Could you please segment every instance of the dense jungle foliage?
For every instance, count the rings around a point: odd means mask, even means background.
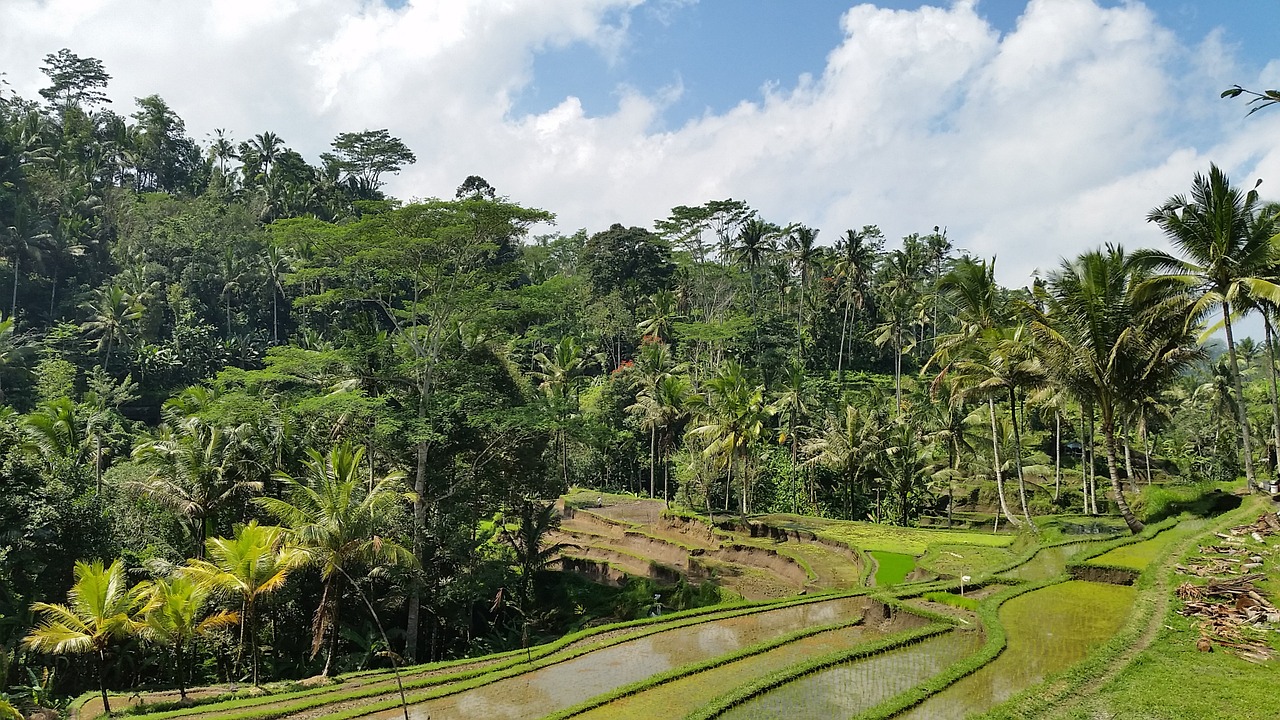
[[[59,690],[299,677],[386,663],[387,642],[400,657],[427,660],[514,647],[586,617],[566,610],[602,592],[544,571],[552,556],[540,539],[556,521],[548,502],[574,485],[651,495],[709,515],[784,511],[899,524],[955,521],[957,513],[1033,529],[1036,514],[1120,511],[1136,532],[1151,508],[1130,507],[1125,493],[1138,483],[1272,477],[1280,433],[1270,321],[1277,299],[1276,211],[1211,167],[1185,196],[1153,200],[1152,216],[1179,254],[1111,247],[1043,265],[1050,270],[1021,289],[997,285],[994,261],[959,252],[942,227],[888,242],[875,225],[820,232],[729,199],[677,207],[651,225],[554,232],[553,212],[524,206],[473,175],[449,198],[404,203],[383,193],[384,181],[416,158],[388,129],[343,132],[314,164],[269,130],[239,142],[223,130],[199,143],[160,96],[137,98],[130,112],[108,100],[103,64],[64,50],[45,59],[50,85],[32,100],[0,88],[0,314],[0,684],[46,692],[56,663]],[[1264,318],[1267,343],[1234,337],[1232,323],[1246,313]],[[1227,353],[1209,352],[1198,341],[1204,329],[1223,329]]]

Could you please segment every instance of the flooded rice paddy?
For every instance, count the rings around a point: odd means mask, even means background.
[[[881,587],[898,584],[904,581],[915,568],[915,557],[907,554],[877,550],[868,553],[876,560],[877,566],[874,578],[874,586]]]
[[[1090,649],[1110,638],[1126,620],[1136,592],[1132,587],[1082,581],[1069,581],[1027,593],[1010,600],[1000,608],[1000,618],[1007,631],[1008,646],[995,660],[900,717],[915,720],[958,720],[987,710],[1024,689],[1081,660]]]
[[[1074,543],[1041,549],[1027,562],[1002,574],[1000,576],[1032,582],[1037,582],[1050,579],[1062,573],[1065,569],[1067,561],[1084,547],[1085,543]]]
[[[911,688],[980,648],[984,641],[983,634],[975,630],[953,630],[942,635],[896,650],[829,668],[799,679],[753,699],[720,716],[725,720],[748,720],[756,718],[785,718],[789,720],[820,720],[850,717]]]
[[[692,674],[615,701],[579,716],[585,720],[619,720],[635,718],[679,718],[693,711],[713,698],[756,679],[811,658],[878,640],[888,634],[925,625],[927,619],[905,612],[895,612],[889,620],[883,619],[883,606],[872,604],[863,623],[856,626],[816,634],[760,654],[740,659],[703,672]]]
[[[447,720],[482,717],[491,720],[533,719],[562,710],[604,693],[663,672],[708,659],[807,628],[831,624],[862,615],[873,602],[864,596],[821,601],[718,620],[687,627],[673,629],[609,647],[572,659],[466,691],[414,705],[410,709],[410,717],[416,720]],[[398,710],[374,716],[388,718],[400,716]]]

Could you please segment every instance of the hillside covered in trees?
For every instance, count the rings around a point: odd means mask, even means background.
[[[691,199],[651,225],[554,232],[555,208],[529,208],[472,175],[449,198],[404,202],[383,193],[384,181],[416,158],[388,129],[343,132],[317,160],[306,159],[272,131],[196,141],[160,96],[111,103],[106,67],[64,50],[45,59],[49,85],[34,99],[0,89],[0,432],[0,689],[54,653],[76,655],[58,690],[302,677],[376,664],[388,641],[400,658],[427,661],[518,647],[587,620],[563,611],[582,590],[565,578],[535,584],[552,558],[541,541],[556,523],[548,503],[575,486],[645,495],[708,517],[783,512],[884,523],[1036,528],[1039,516],[1118,512],[1136,534],[1152,511],[1136,495],[1143,485],[1245,478],[1256,488],[1273,482],[1280,435],[1271,319],[1280,300],[1277,210],[1212,166],[1191,180],[1186,196],[1151,199],[1150,220],[1167,233],[1177,254],[1107,246],[1074,258],[1044,258],[1045,274],[1011,289],[995,282],[995,259],[966,255],[940,225],[903,238],[884,238],[876,225],[820,229],[758,214],[747,201]],[[1243,314],[1262,317],[1266,342],[1239,337],[1233,326]],[[86,621],[92,591],[123,605]],[[1225,353],[1201,344],[1202,333],[1222,331]],[[128,632],[110,625],[120,617],[143,618]]]

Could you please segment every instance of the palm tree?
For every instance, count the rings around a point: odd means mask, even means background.
[[[194,416],[173,424],[162,425],[154,436],[139,443],[133,451],[134,458],[152,471],[145,480],[129,484],[136,490],[179,514],[183,519],[192,537],[197,558],[201,559],[214,521],[221,510],[241,494],[262,491],[262,482],[255,479],[249,460],[248,440],[252,435],[252,428],[246,424],[232,428],[214,427]]]
[[[85,433],[85,426],[76,405],[71,399],[63,397],[41,403],[34,411],[23,418],[22,423],[27,440],[25,447],[28,453],[42,462],[50,477],[62,477],[71,472],[83,462],[88,443]]]
[[[1153,292],[1141,259],[1129,256],[1120,248],[1108,246],[1105,251],[1087,252],[1074,261],[1065,261],[1037,296],[1044,309],[1027,307],[1030,325],[1045,365],[1056,383],[1098,412],[1113,493],[1118,508],[1132,532],[1138,533],[1144,528],[1125,500],[1118,473],[1116,436],[1119,420],[1142,400],[1168,384],[1197,357],[1184,317],[1199,301],[1182,295]]]
[[[650,310],[647,318],[637,323],[637,330],[645,337],[651,337],[662,343],[671,341],[671,324],[682,317],[678,312],[677,294],[670,290],[660,290],[649,298],[649,304]]]
[[[1143,262],[1168,274],[1158,279],[1162,284],[1175,283],[1194,299],[1187,318],[1188,326],[1194,326],[1212,308],[1221,307],[1231,373],[1237,401],[1246,475],[1250,488],[1257,489],[1251,438],[1232,325],[1233,304],[1238,312],[1248,307],[1243,303],[1251,296],[1280,302],[1280,286],[1264,277],[1277,256],[1276,240],[1271,237],[1272,223],[1258,222],[1254,209],[1257,199],[1256,189],[1245,193],[1232,186],[1227,176],[1214,164],[1207,175],[1195,174],[1190,199],[1182,195],[1174,196],[1148,214],[1148,221],[1158,224],[1185,259],[1179,259],[1157,250],[1139,254]]]
[[[787,426],[779,435],[779,442],[789,442],[791,451],[791,463],[792,513],[798,512],[798,502],[795,496],[798,486],[796,475],[799,469],[799,453],[802,422],[809,415],[813,397],[806,384],[806,375],[803,364],[798,358],[793,358],[783,372],[783,383],[770,409],[775,414],[785,415]],[[811,490],[810,495],[811,504],[813,499]]]
[[[727,470],[725,489],[724,510],[728,511],[734,470],[740,460],[744,462],[741,501],[741,513],[749,513],[752,478],[749,449],[762,436],[765,419],[772,413],[763,400],[764,386],[750,384],[746,369],[736,361],[730,360],[721,365],[718,374],[706,382],[706,395],[691,398],[702,423],[689,432],[709,442],[704,453],[707,457],[719,458]]]
[[[796,307],[796,328],[798,353],[803,354],[803,329],[805,301],[812,271],[816,263],[816,241],[819,231],[803,225],[792,226],[786,236],[786,258],[798,279],[799,295]]]
[[[118,559],[106,568],[100,560],[91,562],[77,561],[74,570],[74,582],[68,593],[68,605],[34,602],[32,611],[45,614],[43,620],[24,639],[24,645],[30,650],[58,655],[93,654],[98,670],[98,683],[106,715],[112,714],[106,689],[106,673],[108,666],[108,651],[114,642],[123,640],[137,633],[140,626],[137,616],[142,604],[138,588],[128,588],[124,564]]]
[[[860,490],[865,497],[868,493],[868,471],[873,469],[873,460],[883,449],[884,439],[881,435],[887,421],[883,412],[875,409],[865,410],[848,401],[838,412],[829,413],[826,417],[824,427],[815,439],[805,445],[804,452],[810,458],[808,462],[822,465],[838,472],[846,483],[847,519],[854,519],[854,505],[855,491]],[[879,497],[877,497],[877,517],[879,514]],[[880,403],[872,401],[872,407],[878,407]]]
[[[566,336],[554,346],[552,354],[538,353],[533,358],[539,369],[531,373],[534,378],[541,381],[539,387],[544,393],[554,415],[556,424],[555,432],[561,458],[563,486],[568,487],[569,460],[568,455],[568,424],[573,414],[574,388],[577,379],[585,369],[585,359],[580,346],[572,336]]]
[[[145,598],[141,634],[150,641],[167,647],[173,653],[175,678],[180,694],[180,699],[185,701],[189,668],[189,651],[196,638],[216,629],[232,626],[238,622],[238,614],[224,610],[206,614],[210,590],[195,583],[189,578],[180,574],[170,578],[161,578],[139,585],[139,593]]]
[[[284,586],[290,573],[307,562],[308,557],[304,551],[285,545],[286,533],[284,528],[259,525],[255,520],[238,529],[233,538],[211,538],[206,543],[206,554],[209,560],[193,559],[181,571],[197,584],[214,594],[231,598],[240,604],[239,616],[241,641],[241,652],[237,659],[237,667],[241,661],[245,643],[250,644],[253,685],[259,686],[258,609],[261,602]]]
[[[312,449],[308,449],[301,480],[280,472],[274,476],[284,484],[285,499],[257,498],[255,502],[280,520],[288,530],[288,540],[305,554],[308,563],[319,567],[323,589],[313,620],[312,658],[317,654],[328,632],[330,641],[322,674],[329,676],[337,644],[343,579],[350,577],[358,565],[372,567],[385,564],[412,567],[417,562],[409,550],[382,535],[387,523],[412,497],[402,488],[403,474],[397,472],[378,478],[364,479],[361,468],[365,449],[342,444],[333,448],[327,457]]]
[[[116,343],[123,344],[129,340],[132,328],[143,315],[143,307],[121,287],[113,285],[95,290],[93,301],[83,305],[84,309],[92,313],[91,318],[80,326],[89,336],[98,338],[97,352],[105,352],[103,367],[109,369],[112,351]]]
[[[278,245],[271,244],[266,247],[262,260],[262,268],[265,272],[268,288],[272,296],[272,343],[279,343],[278,301],[280,297],[284,296],[284,284],[285,277],[290,271],[290,260]]]
[[[844,360],[848,349],[849,327],[856,318],[855,311],[863,307],[869,292],[869,281],[883,238],[877,226],[864,226],[861,231],[847,230],[844,237],[837,242],[837,251],[840,258],[835,267],[835,274],[841,281],[839,295],[844,305],[837,365],[837,374],[841,388],[844,388]]]
[[[1020,507],[1024,520],[1033,526],[1028,507],[1023,473],[1020,425],[1018,421],[1019,391],[1037,387],[1044,382],[1044,370],[1031,344],[1025,327],[1020,325],[1014,328],[995,328],[986,330],[972,346],[970,356],[953,363],[952,370],[964,396],[987,398],[992,430],[993,452],[995,456],[997,487],[1003,512],[1012,524],[1021,524],[1008,513],[1003,493],[1002,474],[998,457],[998,436],[994,405],[996,397],[1008,398],[1014,439],[1014,454],[1013,463],[1018,480]]]

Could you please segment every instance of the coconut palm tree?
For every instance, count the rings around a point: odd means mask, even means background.
[[[239,603],[241,647],[237,659],[238,668],[242,660],[245,642],[250,645],[252,682],[256,688],[259,684],[258,623],[260,605],[267,597],[283,588],[291,572],[305,564],[309,559],[305,551],[286,545],[286,530],[280,527],[262,526],[255,520],[238,529],[232,538],[211,538],[206,543],[207,560],[193,559],[180,571],[201,587]]]
[[[1196,173],[1190,196],[1175,195],[1149,213],[1147,220],[1158,224],[1184,259],[1158,251],[1139,253],[1142,262],[1164,273],[1156,282],[1180,286],[1194,300],[1187,317],[1188,326],[1195,326],[1213,308],[1220,308],[1228,349],[1228,356],[1238,408],[1246,476],[1251,489],[1257,487],[1250,431],[1232,323],[1232,315],[1247,308],[1247,298],[1251,296],[1280,302],[1280,285],[1266,278],[1268,268],[1276,261],[1278,238],[1272,238],[1273,224],[1258,221],[1255,210],[1257,189],[1246,192],[1232,185],[1225,173],[1214,164],[1207,175]]]
[[[141,626],[138,616],[143,601],[139,589],[128,587],[124,564],[118,559],[105,568],[101,560],[91,562],[79,561],[75,564],[73,585],[69,591],[67,605],[37,602],[32,605],[32,610],[45,616],[23,641],[28,650],[58,655],[89,654],[94,656],[98,671],[98,682],[105,713],[109,716],[111,712],[106,687],[106,674],[108,667],[108,652],[113,644],[136,634]]]
[[[770,408],[774,414],[786,416],[786,427],[779,432],[779,442],[789,443],[791,452],[791,461],[792,513],[798,512],[798,502],[795,494],[799,486],[796,475],[799,470],[799,455],[800,443],[799,436],[802,431],[804,421],[808,418],[814,398],[806,383],[806,375],[803,364],[799,358],[794,358],[784,369],[782,383]],[[809,502],[813,501],[811,492]]]
[[[1065,261],[1037,294],[1042,308],[1026,308],[1045,368],[1056,383],[1098,412],[1114,499],[1131,532],[1138,533],[1144,528],[1125,500],[1117,469],[1117,425],[1128,411],[1169,383],[1198,357],[1184,319],[1197,301],[1182,294],[1153,292],[1141,259],[1126,255],[1121,248],[1108,246],[1104,251],[1089,252],[1072,261]]]
[[[121,287],[113,285],[94,290],[93,300],[84,304],[82,308],[91,313],[91,318],[80,326],[89,336],[98,338],[97,352],[105,352],[103,368],[109,370],[112,352],[115,345],[127,342],[136,323],[143,317],[143,307]]]
[[[869,224],[858,231],[850,229],[837,241],[836,248],[838,259],[834,268],[835,275],[840,280],[839,299],[844,303],[837,363],[837,375],[842,389],[844,386],[844,360],[849,349],[850,327],[856,319],[856,311],[863,308],[870,293],[870,278],[883,242],[883,236],[879,228]]]
[[[762,435],[765,421],[771,413],[763,398],[764,386],[751,384],[745,367],[730,359],[722,364],[716,376],[706,381],[706,396],[694,396],[691,400],[701,423],[690,431],[694,436],[707,440],[706,456],[718,458],[727,468],[724,509],[728,510],[735,467],[742,461],[743,467],[741,503],[741,513],[747,514],[750,508],[752,473],[750,449]]]
[[[550,357],[545,353],[538,353],[533,358],[538,368],[530,374],[540,382],[539,387],[543,392],[555,417],[555,434],[562,466],[562,480],[564,487],[568,486],[569,461],[568,457],[568,424],[573,414],[575,398],[573,392],[577,379],[585,370],[586,360],[577,340],[571,336],[566,336],[553,347]]]
[[[312,658],[319,652],[327,633],[330,640],[322,675],[330,674],[337,644],[343,580],[355,573],[358,566],[373,568],[382,565],[416,566],[416,560],[410,550],[383,536],[387,523],[413,498],[403,487],[403,474],[398,472],[379,478],[365,478],[361,468],[365,449],[343,444],[334,447],[326,457],[313,449],[308,449],[302,477],[297,479],[285,473],[276,473],[275,478],[284,485],[284,499],[260,497],[255,502],[276,517],[287,529],[287,540],[304,554],[308,563],[319,567],[323,589],[313,620]]]
[[[805,445],[804,452],[809,458],[808,462],[822,465],[838,472],[846,483],[847,519],[854,519],[854,499],[856,490],[861,490],[864,496],[868,494],[867,480],[874,458],[882,451],[884,439],[882,433],[886,420],[881,412],[863,409],[848,401],[838,412],[828,413],[823,427],[817,437]]]
[[[178,423],[162,425],[154,435],[142,441],[134,448],[133,458],[152,471],[145,480],[130,483],[130,487],[179,514],[193,539],[195,556],[201,559],[214,522],[221,510],[241,494],[261,492],[262,482],[256,479],[248,443],[253,434],[252,428],[246,424],[231,428],[215,427],[196,417],[189,417]]]
[[[1029,512],[1022,466],[1022,453],[1019,417],[1020,391],[1037,388],[1044,382],[1044,370],[1037,355],[1030,342],[1031,338],[1023,325],[1011,328],[994,328],[984,331],[972,346],[968,356],[952,364],[951,373],[960,386],[963,396],[987,399],[992,429],[993,452],[995,456],[997,487],[1003,512],[1011,523],[1017,525],[1021,523],[1009,514],[1003,494],[1003,480],[999,461],[998,436],[994,405],[997,397],[1009,400],[1014,442],[1013,464],[1018,482],[1020,506],[1023,520],[1034,527]]]
[[[803,329],[807,290],[810,284],[811,275],[817,261],[817,250],[816,241],[819,231],[803,225],[794,225],[785,235],[785,257],[797,279],[799,294],[796,305],[797,353],[803,355]]]
[[[188,577],[179,574],[169,578],[161,578],[139,585],[138,590],[145,602],[142,612],[141,636],[154,643],[167,647],[173,656],[175,677],[181,700],[185,701],[189,669],[191,647],[197,638],[217,629],[233,626],[238,622],[238,613],[222,610],[207,614],[210,590],[195,583]]]
[[[637,330],[646,338],[651,337],[662,343],[671,342],[671,327],[673,322],[683,317],[678,310],[679,306],[675,292],[668,290],[660,290],[649,298],[649,309],[648,316],[637,324]]]

